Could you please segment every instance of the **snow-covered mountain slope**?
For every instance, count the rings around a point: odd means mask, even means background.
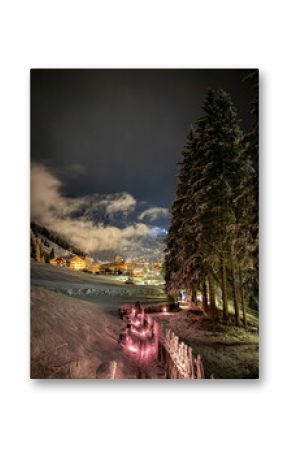
[[[85,256],[85,253],[78,248],[70,242],[65,238],[57,233],[49,229],[34,222],[31,222],[31,230],[35,236],[41,240],[43,247],[44,253],[49,254],[53,248],[55,256],[76,254],[81,256]]]

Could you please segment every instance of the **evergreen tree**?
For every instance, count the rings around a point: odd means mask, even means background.
[[[252,83],[253,93],[253,98],[250,111],[253,118],[253,123],[251,131],[246,135],[245,139],[248,144],[246,147],[248,157],[252,167],[251,178],[251,182],[253,201],[249,211],[251,218],[251,231],[254,244],[252,256],[257,273],[259,267],[258,252],[258,239],[259,207],[259,97],[258,99],[259,93],[258,89],[259,83],[259,74],[257,69],[256,71],[251,72],[245,80]]]
[[[42,257],[40,244],[39,239],[36,239],[35,254],[35,258],[36,262],[41,263],[42,261]]]
[[[191,128],[187,138],[187,142],[182,153],[183,159],[179,164],[180,166],[180,170],[178,176],[178,180],[176,194],[176,198],[171,208],[171,222],[166,241],[167,245],[165,257],[165,277],[167,290],[183,288],[185,279],[182,275],[182,265],[180,260],[184,242],[183,241],[184,236],[183,231],[185,220],[187,193],[190,186],[190,173],[193,155],[192,152],[192,148],[194,140],[194,130]]]
[[[198,121],[196,130],[199,142],[199,164],[198,171],[201,181],[192,183],[192,198],[198,198],[198,205],[194,200],[192,204],[192,222],[196,224],[194,228],[192,237],[198,238],[201,242],[202,249],[203,263],[208,269],[210,276],[210,284],[213,284],[212,277],[216,277],[222,290],[223,312],[224,319],[228,320],[227,275],[227,264],[230,264],[230,269],[233,273],[233,263],[231,251],[231,245],[227,228],[235,222],[234,205],[234,186],[236,173],[241,170],[237,158],[242,133],[239,124],[237,113],[228,94],[221,90],[209,90],[204,106],[205,115]],[[237,296],[233,294],[237,324],[239,324],[239,310]],[[236,292],[236,279],[232,277],[233,293]],[[197,227],[200,231],[197,235],[196,231]]]
[[[254,91],[254,98],[251,104],[251,111],[253,118],[253,123],[251,131],[244,136],[240,143],[240,150],[238,154],[238,162],[244,169],[239,171],[236,176],[235,195],[235,208],[236,224],[231,228],[232,240],[232,250],[238,263],[237,267],[239,283],[239,294],[242,306],[244,324],[246,325],[245,287],[247,291],[247,296],[251,298],[251,306],[258,300],[258,272],[259,268],[258,257],[258,222],[259,218],[258,189],[259,169],[258,130],[258,71],[254,71],[247,76],[245,80],[252,83]]]
[[[51,260],[55,258],[55,255],[54,248],[52,247],[49,258],[49,260]]]
[[[33,232],[31,230],[30,233],[30,254],[31,258],[36,258],[36,238]]]
[[[44,263],[46,262],[45,258],[45,254],[43,244],[41,239],[40,244],[40,263]]]

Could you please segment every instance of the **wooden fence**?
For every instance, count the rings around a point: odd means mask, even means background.
[[[171,329],[166,329],[160,331],[160,349],[159,354],[160,360],[165,369],[166,374],[166,378],[173,379],[205,379],[205,372],[203,363],[200,354],[194,357],[192,353],[192,348],[180,341],[178,335],[177,337]]]

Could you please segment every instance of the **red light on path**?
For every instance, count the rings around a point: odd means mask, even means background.
[[[138,352],[138,350],[136,346],[130,345],[129,347],[128,345],[128,350],[134,353]]]

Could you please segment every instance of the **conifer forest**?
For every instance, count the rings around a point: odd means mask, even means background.
[[[258,153],[258,71],[251,71],[243,82],[251,84],[253,96],[249,106],[251,117],[251,130],[244,133],[237,110],[229,94],[223,89],[209,89],[203,105],[203,110],[199,118],[190,127],[178,168],[176,196],[171,208],[171,219],[166,244],[165,269],[166,290],[169,295],[176,296],[181,288],[190,292],[193,302],[197,302],[197,293],[201,297],[204,311],[212,320],[247,328],[248,324],[248,311],[258,312],[258,280],[259,268],[258,245],[258,179],[259,174]]]

